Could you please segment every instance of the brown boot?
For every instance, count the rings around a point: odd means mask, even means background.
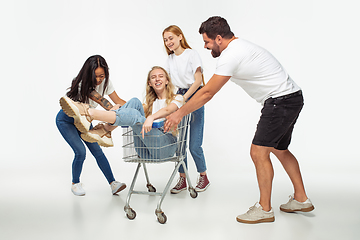
[[[105,125],[102,123],[100,123],[97,125],[92,129],[85,133],[81,134],[81,138],[86,141],[89,142],[97,142],[100,146],[107,147],[111,147],[113,146],[113,142],[111,136],[111,131],[109,131],[105,130]]]
[[[67,115],[70,117],[74,118],[74,124],[78,130],[82,133],[89,131],[90,126],[93,119],[88,112],[89,106],[88,104],[76,102],[72,100],[69,97],[65,96],[60,99],[60,104],[62,108],[62,109],[65,113]]]

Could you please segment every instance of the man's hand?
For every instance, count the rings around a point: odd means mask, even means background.
[[[167,119],[164,125],[164,130],[165,132],[169,132],[175,130],[182,119],[183,116],[181,115],[179,111],[176,111],[165,118]]]

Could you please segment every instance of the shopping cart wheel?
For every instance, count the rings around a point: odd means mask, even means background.
[[[152,185],[151,184],[147,184],[148,192],[156,192],[156,188]]]
[[[166,223],[167,219],[167,216],[162,212],[163,213],[158,213],[157,216],[158,222],[162,224]]]
[[[131,220],[135,219],[136,215],[136,212],[131,208],[129,208],[126,212],[126,214],[127,218]]]
[[[196,198],[198,195],[197,191],[194,189],[190,189],[189,192],[190,190],[190,195],[192,198]]]

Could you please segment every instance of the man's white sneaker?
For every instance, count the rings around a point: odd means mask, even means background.
[[[308,199],[304,202],[300,202],[294,199],[293,195],[290,195],[289,198],[290,198],[288,202],[285,204],[280,205],[280,210],[284,212],[294,212],[298,211],[305,212],[309,212],[315,209],[310,199]]]
[[[264,211],[261,205],[257,202],[254,206],[250,207],[248,211],[245,214],[239,215],[236,218],[238,222],[251,224],[267,222],[274,222],[275,220],[273,209],[272,209],[268,212]]]
[[[74,195],[79,196],[83,196],[85,195],[85,191],[82,186],[82,183],[78,183],[76,184],[72,184],[71,188],[71,192],[72,191]]]
[[[127,184],[123,183],[116,181],[112,181],[110,185],[112,192],[113,195],[121,191],[126,188],[126,185]]]

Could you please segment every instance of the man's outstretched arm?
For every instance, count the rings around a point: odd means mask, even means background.
[[[178,125],[183,117],[188,114],[198,109],[211,100],[214,95],[223,87],[230,78],[230,76],[222,76],[214,74],[205,86],[200,90],[184,105],[180,109],[173,113],[168,116],[164,126],[164,131],[170,131]]]

